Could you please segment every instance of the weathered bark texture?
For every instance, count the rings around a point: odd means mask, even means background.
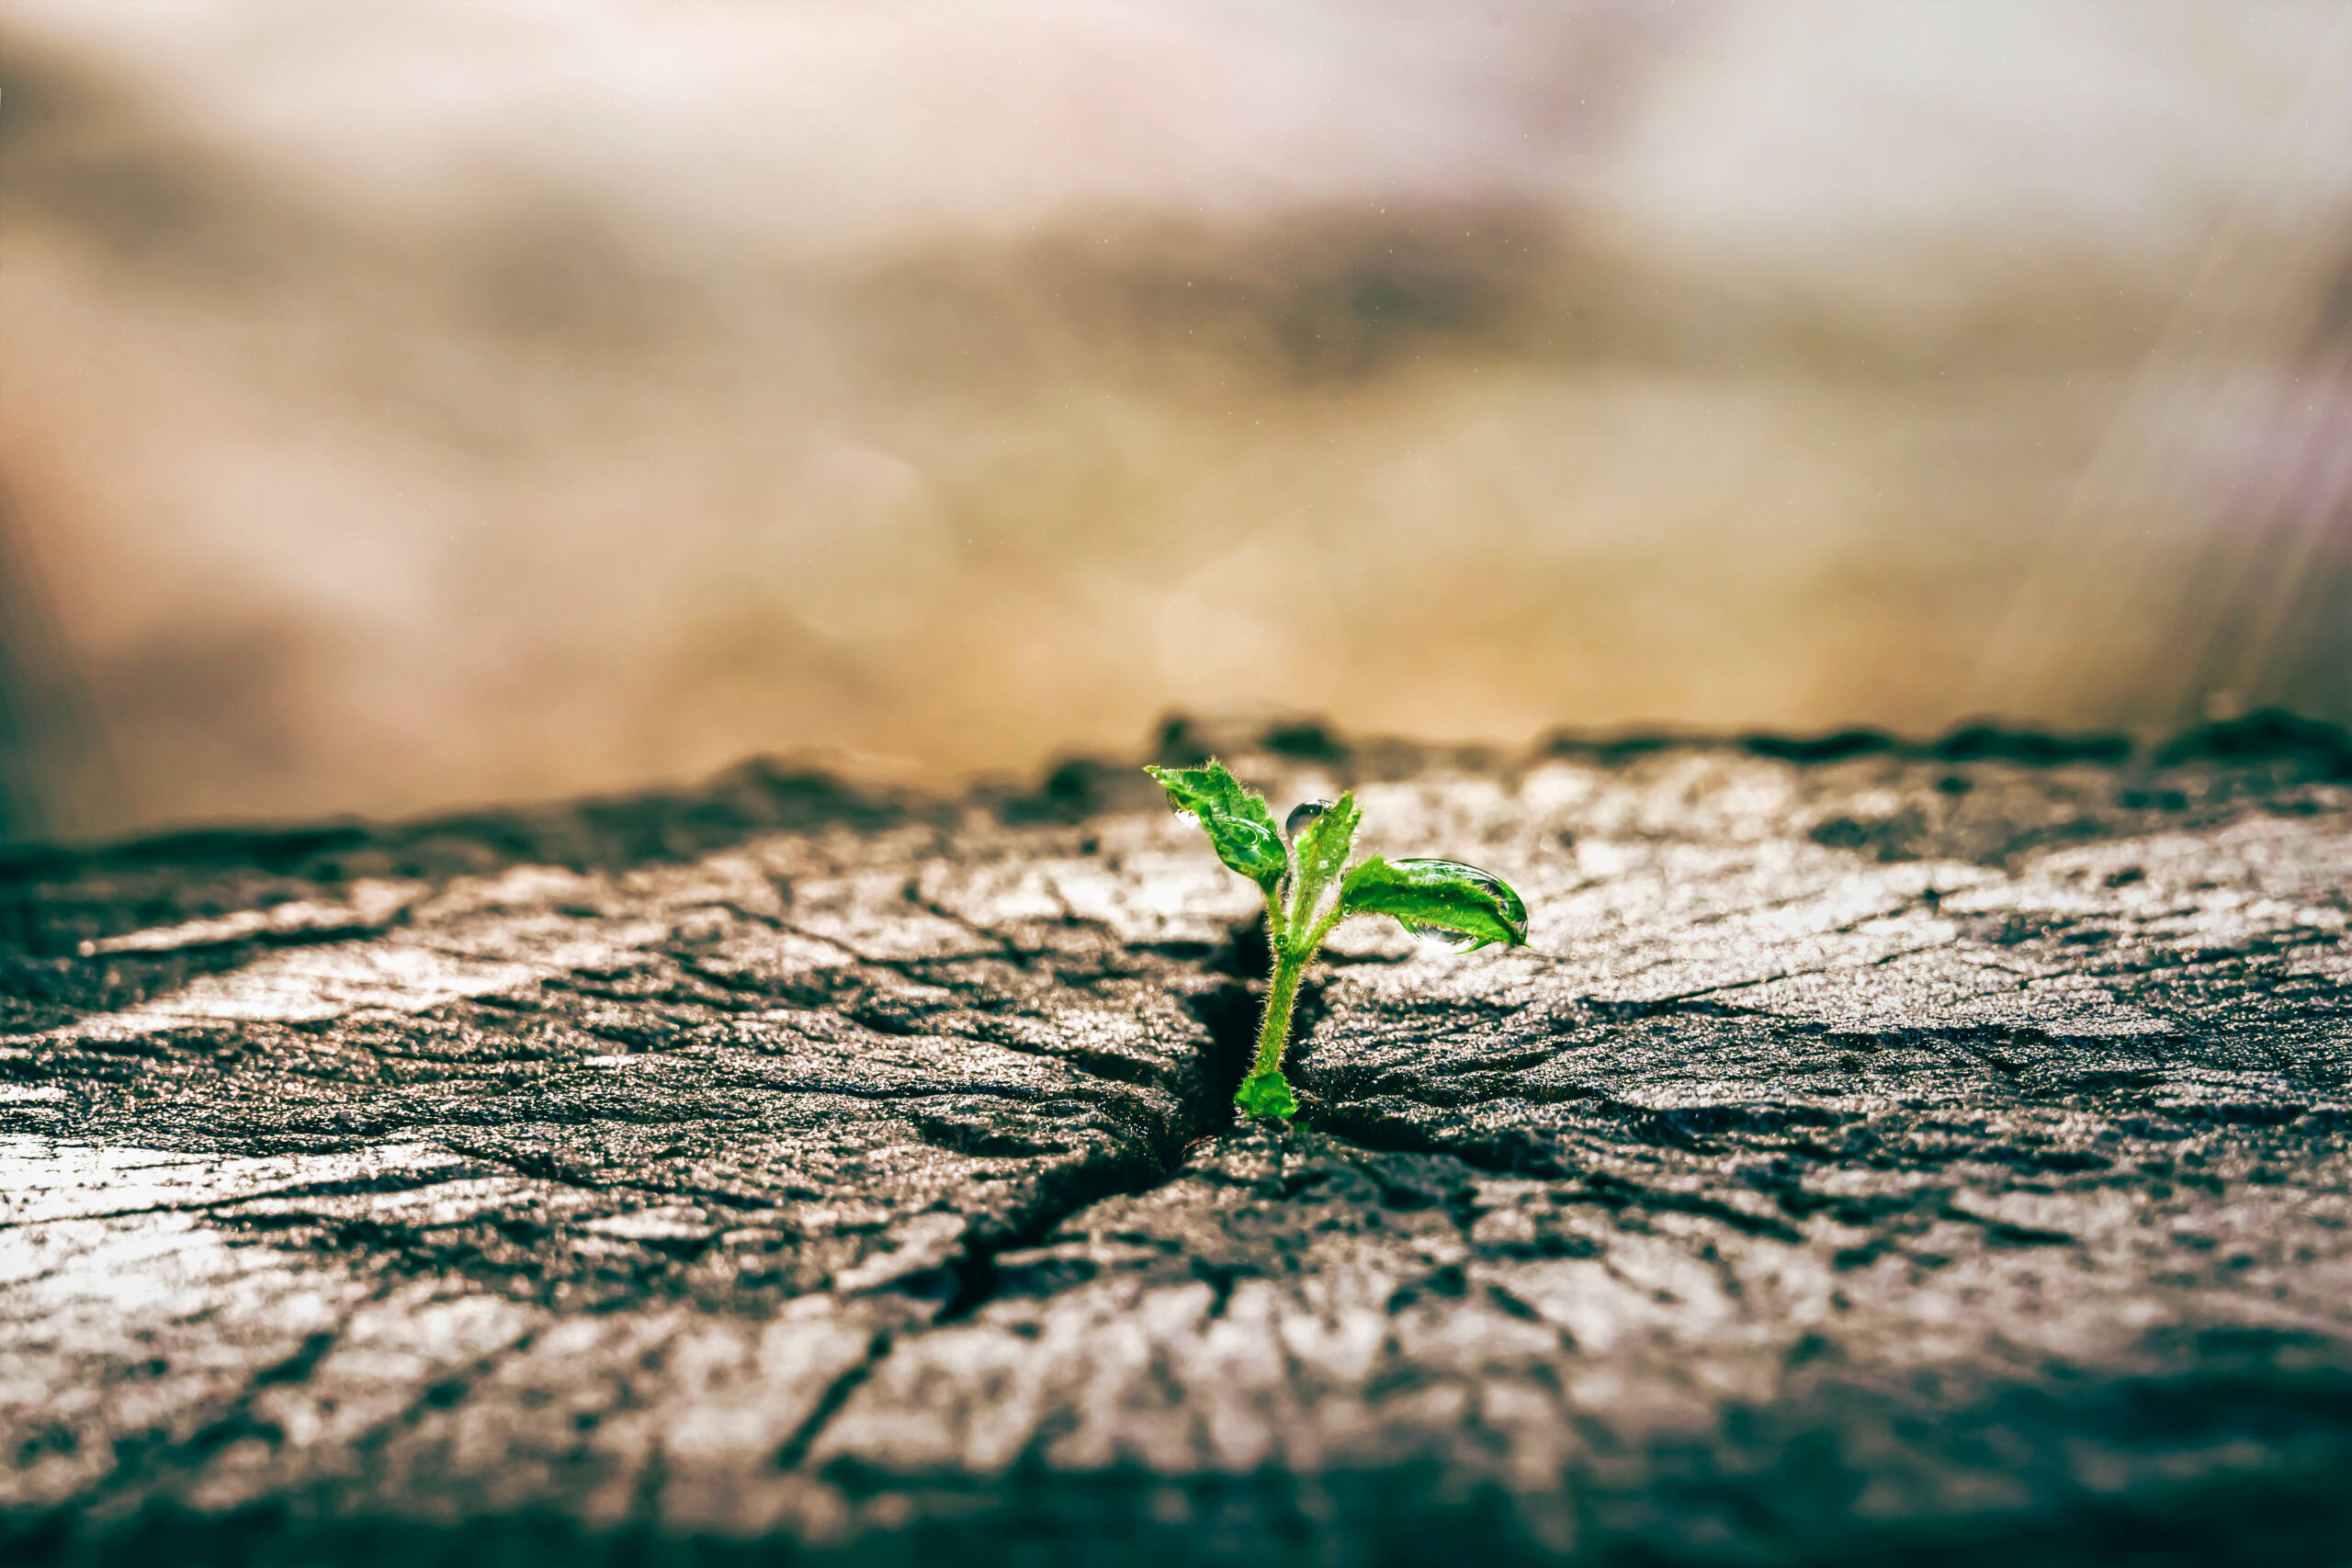
[[[2271,722],[2214,730],[2159,759],[1983,731],[1920,750],[1870,740],[1555,749],[1518,761],[1340,745],[1303,728],[1226,754],[1278,801],[1358,786],[1372,849],[1467,857],[1511,876],[1535,912],[1532,949],[1454,957],[1365,923],[1344,930],[1301,1005],[1295,1127],[1233,1126],[1227,1101],[1250,1041],[1263,954],[1249,888],[1124,770],[1072,764],[1035,796],[893,802],[752,769],[698,794],[387,829],[201,837],[0,869],[0,1559],[40,1562],[2352,1562],[2352,755],[2334,735]]]

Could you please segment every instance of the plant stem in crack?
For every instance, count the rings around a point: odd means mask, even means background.
[[[1237,1092],[1236,1103],[1254,1115],[1288,1116],[1295,1113],[1297,1104],[1281,1072],[1282,1058],[1287,1042],[1297,989],[1311,950],[1301,952],[1289,942],[1279,941],[1252,1071]]]

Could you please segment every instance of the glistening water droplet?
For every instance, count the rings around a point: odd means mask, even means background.
[[[1284,837],[1293,840],[1303,827],[1333,808],[1337,802],[1326,799],[1303,802],[1292,810],[1285,820]]]
[[[1434,925],[1409,919],[1400,916],[1397,921],[1408,932],[1419,939],[1442,946],[1454,953],[1467,953],[1489,944],[1488,940]]]

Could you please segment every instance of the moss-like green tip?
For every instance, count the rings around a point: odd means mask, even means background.
[[[1242,1081],[1234,1101],[1242,1111],[1251,1116],[1289,1118],[1296,1112],[1297,1103],[1286,1080],[1279,1069],[1251,1074]]]

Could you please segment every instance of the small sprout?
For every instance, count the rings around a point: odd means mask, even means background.
[[[1197,768],[1145,770],[1165,787],[1171,810],[1197,817],[1224,863],[1258,884],[1265,899],[1273,964],[1255,1061],[1235,1097],[1238,1107],[1251,1116],[1290,1117],[1298,1106],[1281,1068],[1297,988],[1305,968],[1340,921],[1357,914],[1388,914],[1413,935],[1432,937],[1463,953],[1495,942],[1525,945],[1528,916],[1522,900],[1503,880],[1476,867],[1442,859],[1363,860],[1349,869],[1347,862],[1361,813],[1351,795],[1302,804],[1292,811],[1279,832],[1264,797],[1245,789],[1217,761]]]

